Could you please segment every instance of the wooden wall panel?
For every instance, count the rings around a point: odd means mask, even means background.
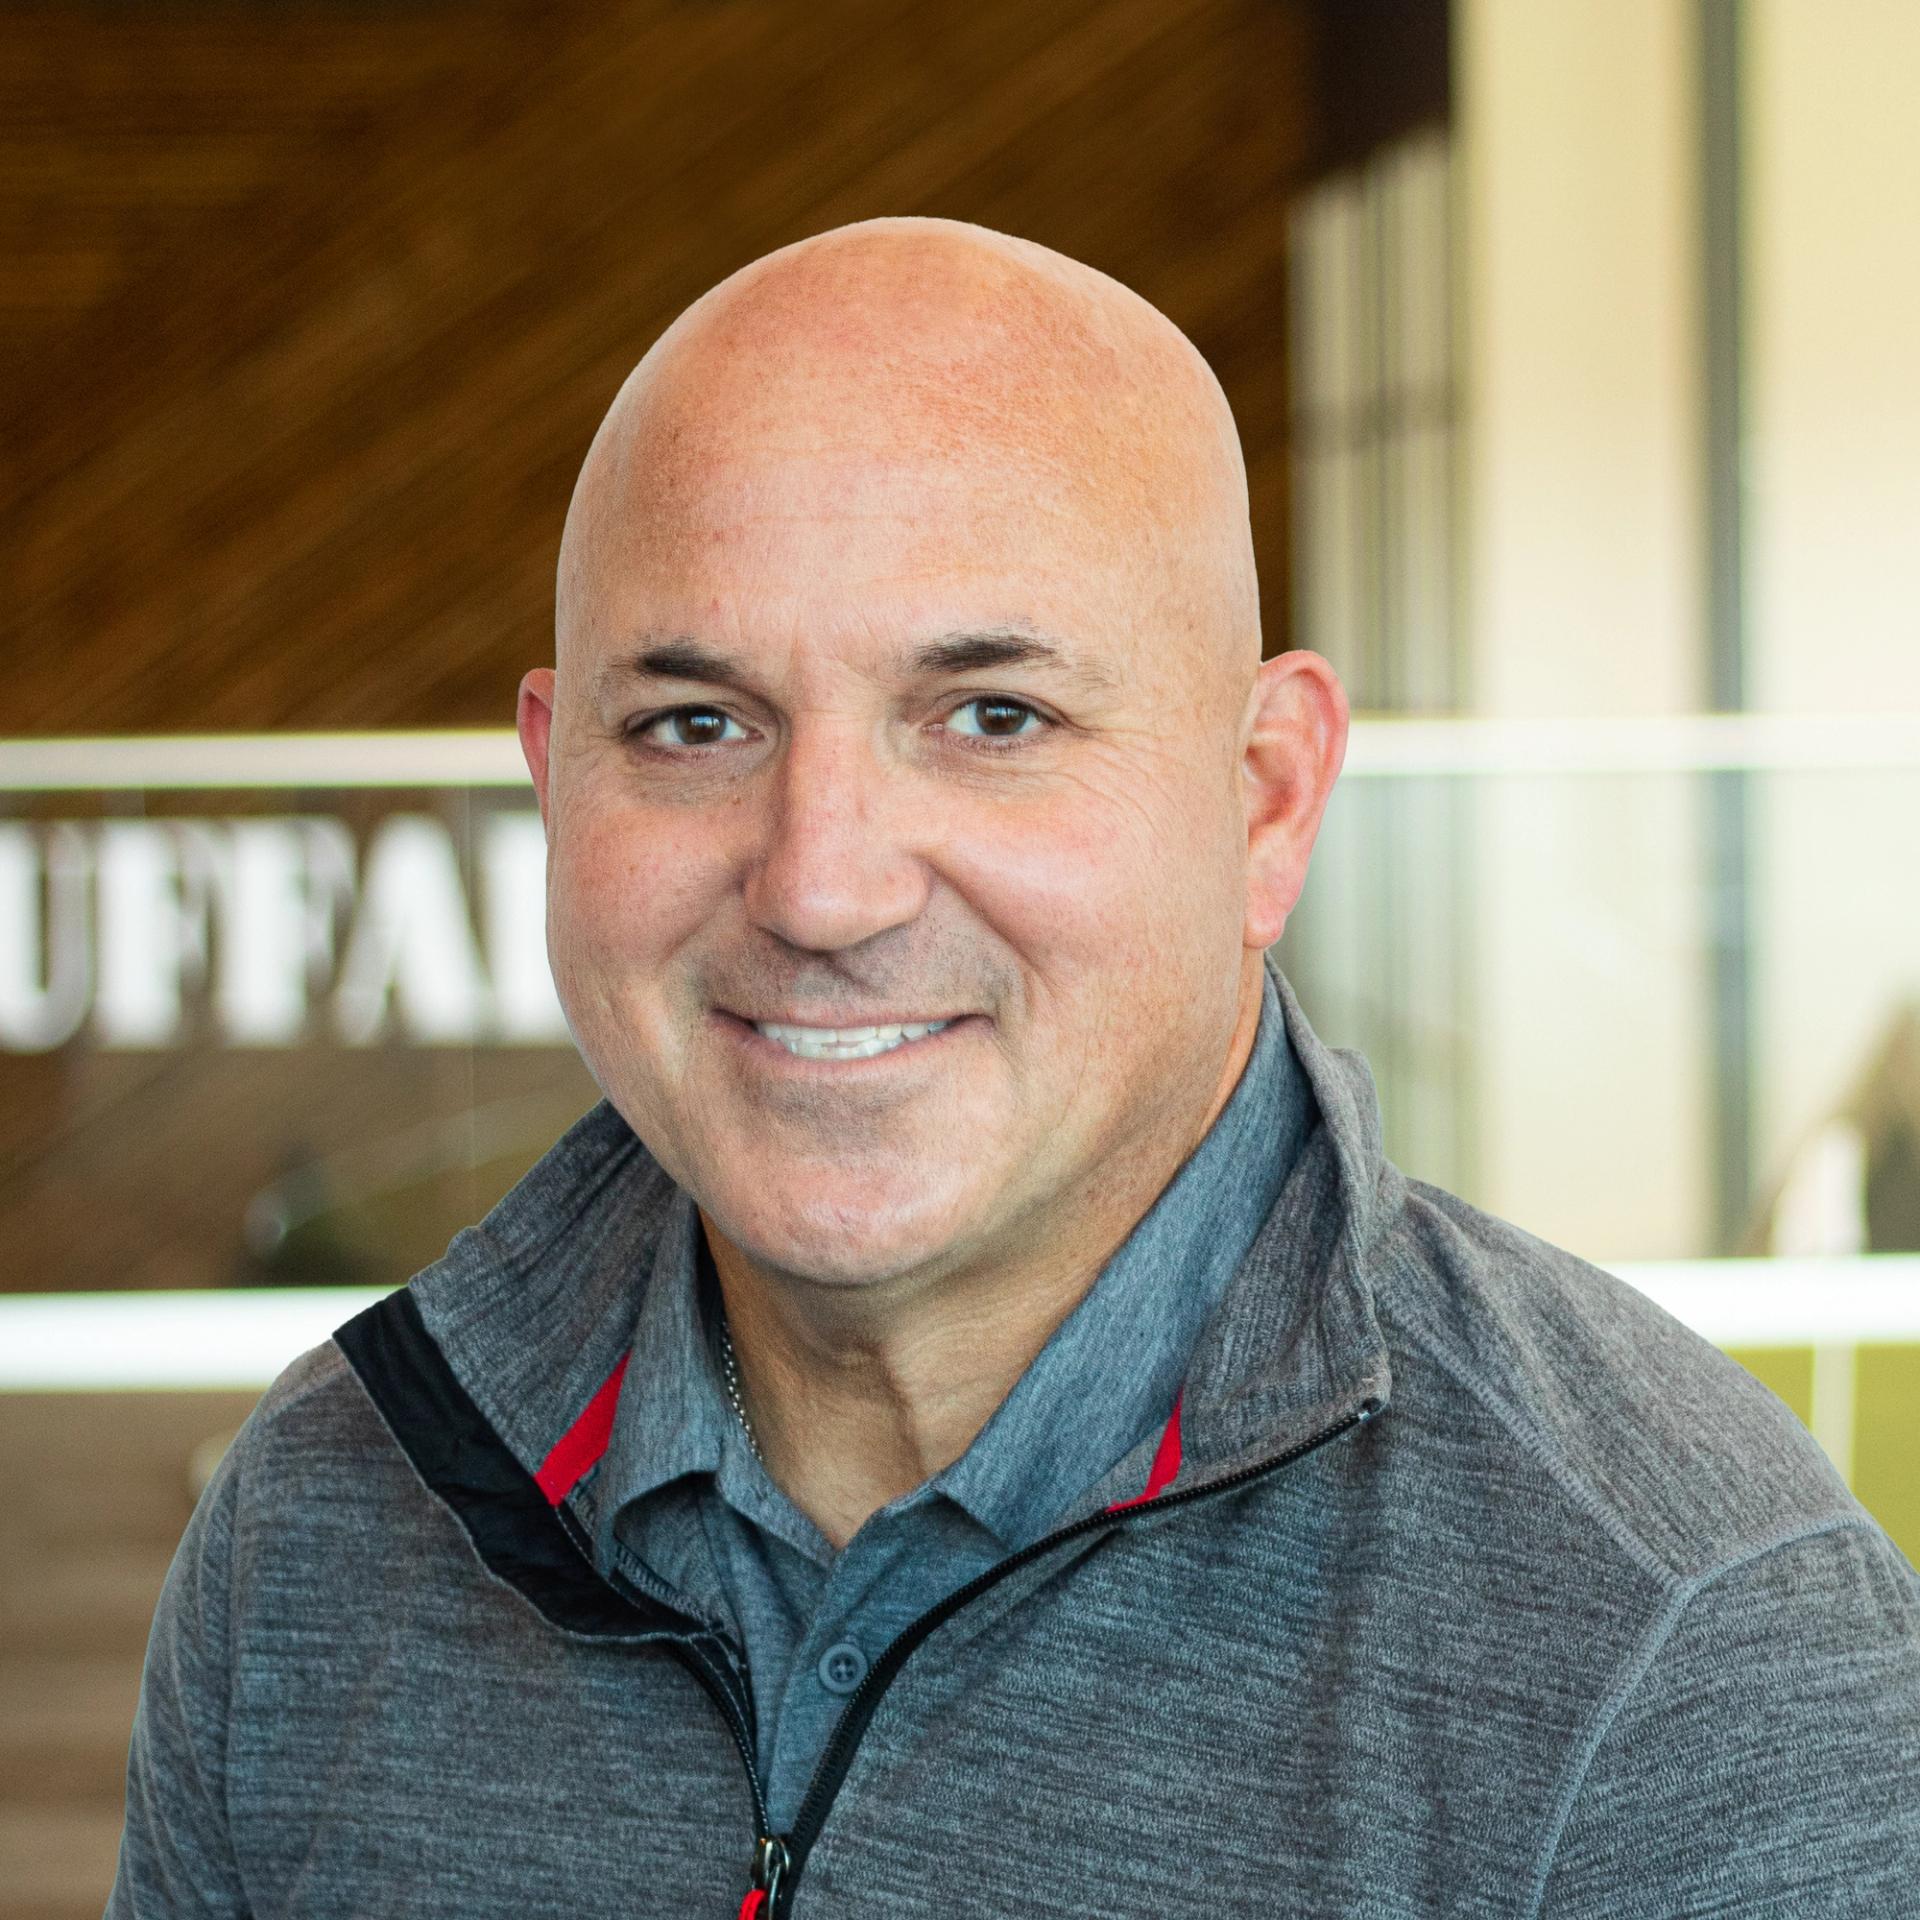
[[[276,9],[41,9],[9,17],[11,130],[0,144],[0,242],[28,268],[0,311],[0,564],[6,576],[7,733],[505,723],[519,671],[549,654],[553,558],[570,485],[594,426],[625,371],[686,301],[756,253],[838,222],[884,212],[946,213],[1021,232],[1113,272],[1165,308],[1212,359],[1239,411],[1252,468],[1271,639],[1284,612],[1283,214],[1288,187],[1311,156],[1307,10],[1275,0],[1066,0],[1045,8],[948,0],[916,5],[627,1],[586,9],[470,4],[380,10],[307,4]]]

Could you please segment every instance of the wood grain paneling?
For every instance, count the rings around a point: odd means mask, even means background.
[[[127,1748],[151,1615],[171,1556],[192,1507],[195,1452],[237,1429],[256,1397],[245,1393],[0,1396],[0,1459],[8,1464],[8,1496],[0,1505],[0,1920],[75,1920],[100,1913],[112,1878],[121,1822]]]
[[[22,268],[0,315],[0,422],[8,452],[0,500],[10,732],[502,723],[522,667],[548,654],[553,556],[573,477],[597,419],[632,361],[686,301],[754,255],[825,226],[882,212],[939,212],[1021,232],[1113,272],[1165,308],[1209,354],[1237,405],[1248,444],[1273,632],[1281,619],[1284,201],[1310,150],[1305,11],[1269,0],[1064,0],[1053,6],[627,2],[599,7],[43,9],[13,16],[0,171],[0,241]]]

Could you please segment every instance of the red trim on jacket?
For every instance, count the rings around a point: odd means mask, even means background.
[[[624,1355],[575,1421],[553,1447],[534,1478],[550,1505],[558,1506],[601,1459],[609,1445],[621,1384],[629,1359]]]
[[[623,1357],[550,1452],[534,1478],[550,1504],[557,1507],[603,1457],[610,1440],[621,1385],[630,1356]],[[1132,1498],[1111,1503],[1107,1512],[1118,1512],[1155,1498],[1177,1477],[1182,1458],[1181,1398],[1178,1394],[1155,1453],[1143,1492]]]
[[[1181,1414],[1181,1396],[1177,1394],[1172,1410],[1155,1454],[1143,1492],[1133,1498],[1112,1503],[1106,1511],[1117,1512],[1153,1499],[1177,1477],[1182,1457]]]

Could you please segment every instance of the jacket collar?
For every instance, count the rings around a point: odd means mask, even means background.
[[[1387,1347],[1375,1314],[1373,1287],[1405,1198],[1406,1179],[1384,1155],[1374,1080],[1360,1052],[1330,1048],[1313,1032],[1287,979],[1269,957],[1294,1048],[1320,1113],[1265,1224],[1196,1344],[1183,1393],[1184,1463],[1179,1485],[1230,1472],[1281,1452],[1353,1414],[1369,1401],[1384,1407],[1393,1387]]]
[[[448,1376],[421,1405],[460,1396],[556,1509],[576,1536],[591,1536],[597,1519],[590,1468],[605,1445],[642,1297],[669,1214],[674,1185],[607,1101],[582,1118],[480,1224],[457,1235],[445,1256],[372,1313],[408,1337],[385,1345],[358,1321],[341,1330],[341,1346],[372,1390],[365,1355],[387,1352],[376,1397],[391,1426],[407,1418],[405,1370],[418,1362]],[[1310,1028],[1290,984],[1269,957],[1291,1041],[1319,1112],[1278,1201],[1198,1341],[1183,1393],[1184,1454],[1176,1486],[1184,1488],[1271,1456],[1390,1394],[1388,1353],[1373,1311],[1372,1279],[1387,1232],[1404,1199],[1405,1178],[1384,1158],[1372,1075],[1357,1051],[1329,1049]]]

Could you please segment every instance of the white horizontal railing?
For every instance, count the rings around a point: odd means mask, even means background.
[[[240,734],[0,740],[0,791],[15,793],[393,788],[517,788],[530,783],[515,733],[506,729],[450,730]]]
[[[327,1339],[338,1326],[385,1295],[385,1289],[302,1288],[0,1295],[0,1391],[196,1390],[264,1388],[291,1360]]]
[[[1685,1261],[1607,1263],[1609,1269],[1712,1343],[1725,1348],[1770,1349],[1849,1345],[1920,1344],[1920,1253],[1833,1257],[1782,1257]]]
[[[1700,714],[1540,718],[1354,716],[1345,764],[1346,775],[1363,777],[1669,773],[1920,768],[1920,714]],[[0,740],[0,793],[329,789],[523,789],[529,781],[515,736],[510,729],[190,735]]]
[[[257,1388],[383,1293],[381,1289],[284,1289],[0,1295],[0,1391]],[[1621,1263],[1609,1269],[1710,1342],[1733,1349],[1824,1347],[1920,1342],[1920,1255],[1879,1255],[1836,1259],[1775,1259]]]

